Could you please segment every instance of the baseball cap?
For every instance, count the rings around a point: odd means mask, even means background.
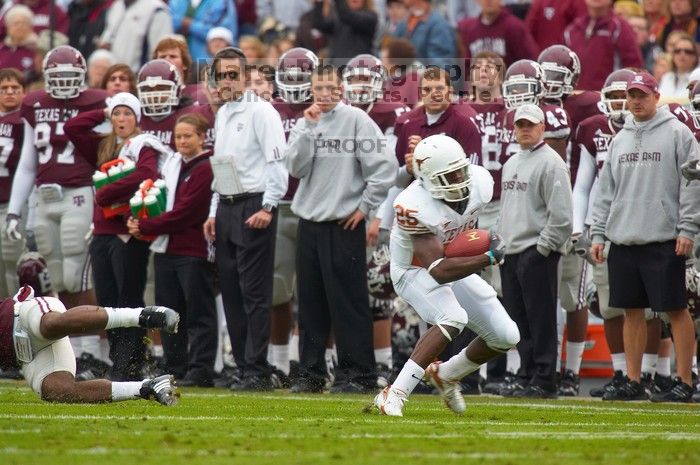
[[[524,119],[529,121],[535,124],[544,123],[544,114],[540,108],[536,105],[532,104],[524,104],[516,109],[514,120],[514,122]]]
[[[233,44],[233,36],[232,32],[228,29],[224,27],[214,27],[209,30],[206,37],[206,41],[208,42],[215,39],[221,39],[227,42],[228,46]]]
[[[141,112],[141,106],[138,98],[132,94],[127,92],[123,92],[116,94],[107,100],[107,105],[110,116],[113,112],[117,106],[125,106],[131,109],[134,113],[136,117],[137,122],[140,122]]]
[[[639,72],[641,73],[636,73],[632,76],[630,78],[628,82],[627,91],[633,89],[637,89],[647,94],[653,94],[658,93],[658,83],[654,77],[648,73],[644,72]]]

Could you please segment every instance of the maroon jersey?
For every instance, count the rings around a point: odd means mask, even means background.
[[[420,135],[423,139],[429,136],[439,134],[445,134],[457,140],[472,163],[480,164],[481,144],[481,137],[474,121],[456,110],[454,105],[450,105],[433,124],[429,124],[424,106],[418,107],[399,116],[396,121],[395,132],[397,139],[395,153],[401,167],[405,164],[405,155],[408,151],[408,138],[413,135]]]
[[[514,129],[514,122],[515,110],[504,111],[504,114],[497,127],[497,137],[501,144],[501,153],[499,161],[500,165],[498,168],[498,179],[494,178],[495,183],[493,200],[499,200],[501,195],[500,170],[509,158],[520,151],[520,146],[517,142]],[[545,116],[545,126],[544,139],[555,139],[568,138],[571,131],[568,115],[564,109],[554,105],[544,103],[539,105]]]
[[[500,100],[492,103],[472,103],[471,106],[476,112],[474,119],[481,136],[482,141],[481,150],[481,155],[482,166],[489,170],[496,184],[500,185],[500,179],[502,166],[499,160],[501,155],[501,145],[497,136],[497,126],[499,121],[502,120],[505,109],[504,103]]]
[[[182,91],[182,95],[189,97],[194,104],[203,105],[209,105],[209,100],[208,102],[207,96],[202,84],[189,84],[185,85]]]
[[[383,100],[385,101],[401,103],[413,109],[420,101],[420,89],[419,89],[422,73],[412,70],[399,77],[393,77],[386,80],[384,86],[384,93]]]
[[[21,113],[19,109],[0,115],[0,203],[6,203],[9,201],[12,181],[19,159],[23,142],[24,132],[24,125],[21,117]]]
[[[193,112],[199,112],[206,111],[198,105],[188,105],[176,109],[169,115],[161,119],[154,119],[145,115],[142,116],[139,126],[142,132],[151,134],[157,137],[163,144],[168,145],[176,152],[174,132],[174,128],[177,120],[180,116]]]
[[[687,109],[681,105],[677,103],[668,103],[669,110],[676,118],[687,126],[694,133],[699,130],[695,125],[694,121]]]
[[[485,24],[480,17],[467,17],[459,22],[457,28],[465,49],[465,56],[467,60],[483,51],[490,51],[495,52],[504,57],[505,66],[509,66],[516,61],[523,59],[536,60],[539,53],[539,48],[522,20],[516,17],[504,7],[494,21],[490,24]]]
[[[408,106],[399,102],[391,102],[377,101],[373,105],[368,114],[373,121],[377,124],[383,134],[387,136],[392,136],[394,133],[394,128],[397,117],[411,109]],[[366,110],[367,108],[360,107]]]
[[[15,354],[13,340],[14,312],[14,302],[12,298],[5,298],[0,304],[0,369],[5,370],[13,368],[19,368],[19,364],[17,361]]]
[[[96,163],[95,154],[76,153],[75,148],[65,135],[63,126],[67,120],[82,112],[105,108],[105,99],[109,96],[104,90],[96,89],[86,89],[73,99],[55,99],[43,90],[32,92],[25,97],[21,110],[21,115],[34,130],[34,144],[38,159],[36,185],[54,183],[67,187],[80,187],[92,185],[92,177]]]
[[[564,30],[575,18],[587,12],[584,0],[534,0],[529,9],[525,20],[529,31],[540,48],[544,49],[552,45],[563,43],[564,37]]]
[[[312,103],[306,103],[296,104],[288,103],[278,97],[271,102],[273,106],[278,112],[281,118],[286,139],[288,140],[291,131],[297,123],[299,121],[304,118],[303,113]],[[281,200],[291,202],[299,184],[299,180],[290,175],[289,178],[287,191]]]
[[[15,68],[25,75],[33,70],[35,66],[35,58],[36,52],[33,47],[25,46],[13,47],[6,44],[0,44],[0,63],[3,68]]]
[[[584,90],[585,91],[577,91],[573,94],[566,97],[563,102],[563,107],[569,116],[571,128],[577,128],[580,123],[591,116],[602,114],[603,105],[601,101],[601,97],[600,92]],[[575,135],[572,132],[571,137]]]
[[[613,138],[617,132],[608,120],[607,116],[600,114],[588,118],[582,122],[578,127],[574,138],[574,151],[580,152],[580,156],[592,156],[597,167],[597,174],[599,174],[607,157],[609,145]]]

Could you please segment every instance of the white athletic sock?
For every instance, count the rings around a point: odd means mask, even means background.
[[[671,375],[671,357],[658,357],[656,367],[656,372],[659,376],[670,377]]]
[[[488,368],[486,363],[485,363],[481,365],[479,371],[480,377],[484,379],[487,379],[488,375]]]
[[[560,299],[557,299],[557,305],[556,309],[557,313],[557,355],[555,368],[557,373],[561,372],[562,359],[563,337],[564,332],[566,324],[566,313],[562,307]]]
[[[112,401],[118,401],[131,400],[139,398],[140,394],[140,390],[144,381],[138,381],[136,382],[111,382],[112,392],[111,397]]]
[[[440,378],[450,381],[454,381],[459,380],[465,376],[478,370],[481,365],[474,362],[469,359],[466,354],[466,348],[465,348],[445,362],[440,364],[439,373]]]
[[[409,359],[405,364],[392,386],[392,390],[406,397],[409,396],[424,376],[425,370],[416,364],[413,360]]]
[[[691,361],[691,372],[696,374],[697,375],[698,374],[697,355],[693,355]]]
[[[289,360],[292,361],[299,362],[299,334],[292,334],[290,338],[289,345],[288,344],[289,352]]]
[[[140,313],[144,309],[140,308],[125,308],[105,307],[104,309],[107,311],[108,319],[105,329],[123,328],[130,327],[138,327]]]
[[[624,352],[620,353],[615,353],[611,354],[613,369],[615,371],[622,371],[623,374],[627,374],[627,369],[625,356]]]
[[[281,371],[288,376],[290,367],[289,360],[289,349],[288,345],[278,345],[270,344],[268,352],[268,359],[269,363]]]
[[[643,353],[641,371],[644,373],[649,373],[653,376],[656,372],[658,354]]]
[[[512,348],[506,353],[507,359],[506,371],[513,374],[517,373],[520,367],[521,363],[520,356],[517,348]]]
[[[578,342],[566,341],[566,350],[567,356],[566,363],[566,367],[568,370],[572,370],[575,374],[579,374],[583,354],[585,346],[585,342]]]
[[[378,364],[382,364],[386,365],[389,369],[393,369],[392,349],[390,345],[389,347],[374,349],[375,361]]]

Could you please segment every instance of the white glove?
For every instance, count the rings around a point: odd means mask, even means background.
[[[22,240],[22,234],[18,231],[19,221],[19,216],[12,214],[8,214],[6,218],[5,235],[9,240],[14,242]]]

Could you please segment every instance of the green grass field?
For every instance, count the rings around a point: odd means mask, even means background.
[[[486,396],[467,398],[468,408],[464,416],[456,417],[444,407],[437,396],[412,395],[401,419],[361,413],[372,396],[292,395],[282,391],[267,395],[238,395],[222,389],[184,389],[178,406],[167,408],[152,402],[137,401],[100,405],[63,405],[43,403],[21,383],[0,383],[0,464],[100,465],[105,464],[278,464],[390,464],[394,465],[447,463],[544,464],[700,464],[700,405],[655,405],[648,403],[603,403],[598,400],[518,401]]]

